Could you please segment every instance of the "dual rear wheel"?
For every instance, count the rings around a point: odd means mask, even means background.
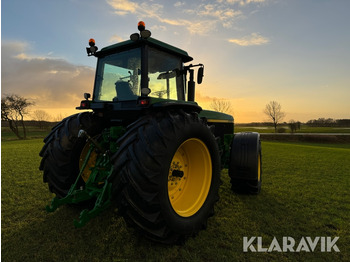
[[[250,194],[257,194],[261,192],[262,173],[261,148],[260,135],[255,132],[245,132],[243,133],[239,133],[235,135],[233,140],[231,146],[229,169],[229,175],[231,179],[232,190],[237,193]]]

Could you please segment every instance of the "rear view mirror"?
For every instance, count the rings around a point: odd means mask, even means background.
[[[204,67],[203,66],[198,69],[197,78],[197,83],[200,84],[202,83],[203,78],[204,74],[203,76],[204,71]]]

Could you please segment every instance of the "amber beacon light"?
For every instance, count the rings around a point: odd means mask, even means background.
[[[141,32],[145,30],[145,23],[143,21],[139,21],[138,24],[138,30]]]
[[[86,47],[86,49],[88,56],[90,56],[95,55],[95,54],[98,49],[97,45],[96,47],[95,44],[95,40],[92,38],[90,38],[88,44],[89,42],[89,46],[91,47]]]

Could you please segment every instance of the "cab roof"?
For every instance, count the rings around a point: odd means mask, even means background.
[[[141,39],[134,41],[133,40],[129,40],[118,43],[102,48],[101,51],[97,52],[96,55],[97,57],[101,57],[109,54],[134,48],[144,45],[147,45],[158,49],[172,54],[176,56],[178,56],[182,58],[183,62],[189,62],[193,60],[194,59],[190,56],[189,56],[187,52],[183,50],[156,39],[150,37],[146,39],[139,38]]]

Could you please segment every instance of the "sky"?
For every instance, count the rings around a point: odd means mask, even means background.
[[[270,101],[278,101],[286,115],[284,121],[306,121],[319,118],[350,118],[350,49],[350,1],[346,0],[218,0],[176,1],[147,0],[143,1],[127,0],[1,0],[1,94],[17,94],[30,99],[36,104],[31,110],[44,110],[54,118],[74,114],[85,92],[92,93],[96,57],[87,57],[85,48],[90,38],[94,38],[99,48],[129,39],[130,34],[137,32],[137,22],[143,20],[153,37],[187,51],[194,59],[193,63],[203,63],[205,67],[203,83],[196,86],[196,101],[204,108],[209,108],[213,99],[229,101],[233,107],[231,111],[237,123],[260,122],[268,120],[262,111]]]

